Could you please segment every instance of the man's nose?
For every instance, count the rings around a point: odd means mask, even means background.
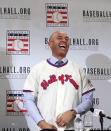
[[[63,40],[61,41],[66,42],[66,39],[64,38],[61,39]]]

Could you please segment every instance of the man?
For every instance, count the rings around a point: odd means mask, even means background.
[[[29,75],[26,80],[24,87],[24,105],[25,107],[28,111],[30,115],[34,120],[37,124],[38,128],[38,131],[42,129],[54,129],[59,131],[70,130],[74,130],[74,118],[76,117],[76,113],[83,114],[89,110],[92,106],[93,94],[94,89],[89,82],[83,70],[76,64],[69,60],[67,60],[66,55],[68,51],[70,43],[69,38],[66,33],[60,31],[56,31],[50,36],[49,43],[48,43],[50,47],[52,52],[52,56],[48,59],[35,66],[34,67]],[[35,100],[37,97],[37,107],[35,104]]]

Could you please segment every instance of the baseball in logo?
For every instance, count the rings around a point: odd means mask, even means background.
[[[23,107],[23,92],[20,90],[8,90],[6,91],[7,97],[6,95],[7,101],[6,99],[6,104],[7,110],[6,108],[7,115],[11,116],[14,115],[12,116],[17,115],[22,115],[28,111]]]
[[[7,55],[29,55],[30,51],[30,45],[29,47],[30,41],[30,32],[29,31],[17,30],[8,30],[7,33]]]
[[[64,3],[46,3],[46,25],[47,27],[51,27],[51,26],[53,27],[56,26],[54,27],[58,26],[56,27],[61,26],[63,27],[68,26],[68,4]]]

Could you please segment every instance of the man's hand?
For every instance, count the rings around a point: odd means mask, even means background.
[[[70,110],[65,112],[61,115],[59,116],[58,116],[56,120],[56,124],[60,127],[63,127],[67,125],[72,119],[76,117],[76,112],[74,110]]]
[[[57,128],[53,125],[52,125],[48,123],[44,121],[46,120],[43,120],[39,122],[38,125],[41,129],[53,129],[57,130]]]

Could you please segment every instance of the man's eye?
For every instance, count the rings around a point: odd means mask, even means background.
[[[64,39],[68,41],[70,39],[68,37]]]

